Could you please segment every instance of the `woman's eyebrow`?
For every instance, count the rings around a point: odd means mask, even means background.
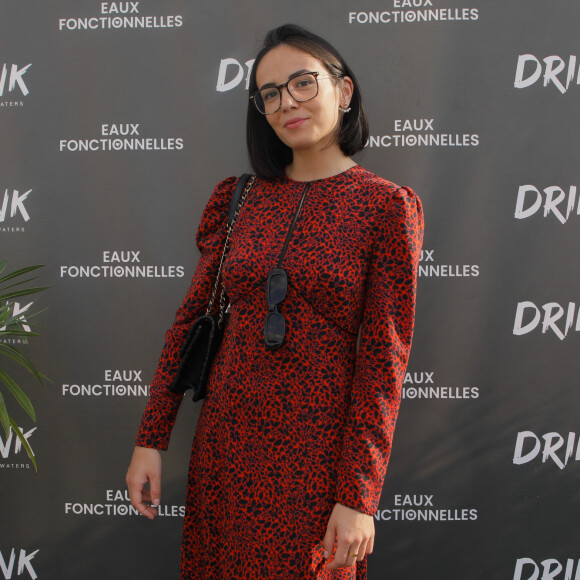
[[[312,72],[308,69],[301,69],[291,74],[288,78],[288,80],[290,80],[295,77],[308,72]],[[270,82],[263,85],[258,89],[261,90],[266,88],[277,87],[276,83],[272,82]]]

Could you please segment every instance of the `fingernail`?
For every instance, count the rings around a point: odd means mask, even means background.
[[[323,553],[325,559],[328,559],[328,553],[325,549],[324,553],[324,555]]]
[[[160,505],[160,500],[158,499],[154,499],[153,501],[153,505],[158,506]]]

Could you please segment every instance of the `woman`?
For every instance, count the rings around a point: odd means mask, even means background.
[[[366,116],[356,78],[337,51],[323,39],[295,25],[286,25],[269,32],[252,68],[246,139],[256,177],[234,228],[222,275],[230,306],[230,317],[222,343],[213,364],[194,439],[189,474],[182,552],[182,579],[366,579],[367,555],[373,552],[374,520],[386,469],[412,337],[417,269],[423,234],[422,203],[411,189],[400,187],[361,168],[349,157],[363,148],[368,137]],[[196,238],[201,257],[188,292],[168,333],[141,425],[127,479],[132,503],[144,515],[153,519],[160,499],[161,450],[166,448],[182,397],[166,390],[176,373],[180,349],[191,322],[206,310],[223,245],[228,208],[237,180],[231,177],[218,184],[204,210]],[[277,264],[297,207],[302,206],[280,266],[287,273],[287,290],[277,306],[286,323],[281,347],[271,349],[264,319],[273,306],[266,298],[268,274]]]

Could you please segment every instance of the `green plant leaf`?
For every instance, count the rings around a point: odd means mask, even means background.
[[[4,428],[6,438],[7,440],[9,436],[10,418],[8,414],[3,396],[0,391],[0,421]]]
[[[11,345],[0,343],[0,353],[2,353],[6,356],[14,360],[23,367],[36,377],[40,384],[42,385],[42,376],[30,359],[25,355]]]
[[[19,280],[11,284],[2,287],[1,290],[3,292],[10,288],[16,287],[16,286],[28,283],[38,279],[37,275],[36,277],[29,278],[25,280]]]
[[[8,262],[7,260],[4,260],[0,261],[0,274],[4,270]]]
[[[12,418],[10,418],[10,424],[21,442],[28,455],[34,466],[36,472],[38,472],[37,466],[34,454],[32,450],[21,431]]]
[[[4,370],[0,369],[0,378],[11,392],[17,400],[21,407],[25,410],[32,420],[36,422],[36,417],[33,405],[28,397],[16,383]]]
[[[10,324],[18,324],[22,325],[22,321],[25,320],[29,326],[33,326],[29,321],[34,318],[49,308],[44,308],[37,311],[32,311],[26,310],[15,316],[12,316],[12,320],[7,323]],[[12,302],[8,303],[12,305]]]
[[[34,265],[36,266],[31,266],[20,269],[13,272],[1,278],[0,279],[0,285],[7,281],[42,267],[45,265]],[[6,266],[7,262],[5,259],[4,261],[0,263],[0,273],[3,271],[5,266]]]
[[[40,292],[41,291],[49,289],[49,287],[34,287],[32,288],[15,291],[5,294],[0,295],[0,300],[7,301],[12,300],[15,298]]]
[[[21,325],[18,325],[18,328],[8,328],[5,330],[0,331],[0,336],[4,335],[13,336],[23,336],[27,337],[32,336],[40,336],[40,334],[29,331],[20,330]]]

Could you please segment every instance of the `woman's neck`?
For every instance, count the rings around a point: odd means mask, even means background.
[[[315,155],[310,151],[293,150],[293,160],[291,164],[286,167],[286,175],[290,178],[297,181],[310,181],[318,179],[322,179],[336,175],[356,165],[354,161],[343,153],[338,146],[317,152]]]

